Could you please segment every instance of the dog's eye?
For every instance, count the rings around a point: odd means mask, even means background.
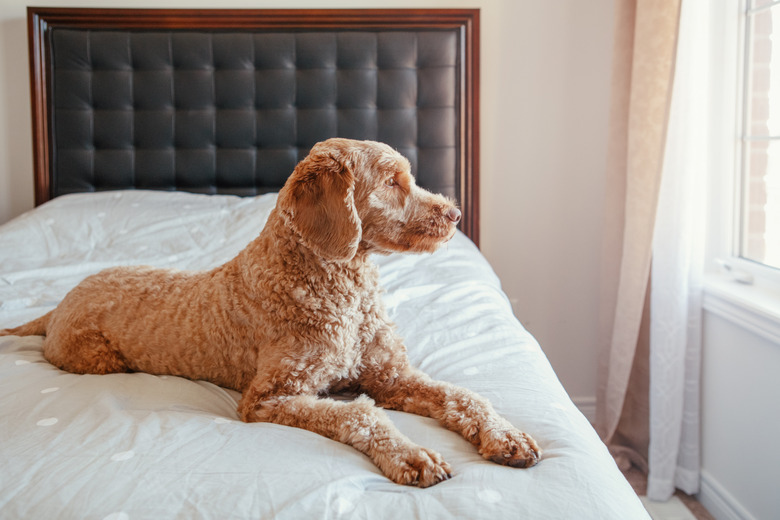
[[[385,181],[385,185],[389,187],[393,187],[396,186],[397,183],[394,177],[391,177]]]

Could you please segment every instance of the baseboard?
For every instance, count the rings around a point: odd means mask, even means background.
[[[576,397],[578,398],[573,398],[573,402],[590,423],[594,423],[596,415],[596,397]]]
[[[706,471],[702,469],[701,474],[701,489],[697,497],[699,501],[713,516],[719,520],[757,520],[754,516],[747,511],[731,494]]]

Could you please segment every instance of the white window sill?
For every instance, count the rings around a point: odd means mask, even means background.
[[[725,276],[715,275],[706,275],[704,284],[702,305],[705,310],[730,321],[768,340],[780,345],[780,295],[757,285],[747,285],[739,283]]]

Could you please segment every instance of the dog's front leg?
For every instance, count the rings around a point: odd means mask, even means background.
[[[351,402],[343,402],[309,395],[271,396],[258,402],[253,411],[243,419],[252,422],[268,422],[305,429],[352,446],[369,457],[390,479],[397,483],[428,487],[450,477],[451,469],[438,453],[416,445],[394,426],[384,411],[376,407],[370,398],[362,396]]]
[[[400,361],[396,359],[391,367],[380,365],[366,372],[360,382],[361,387],[383,407],[435,418],[448,429],[459,433],[477,447],[482,457],[497,463],[514,467],[531,467],[541,459],[541,450],[532,437],[516,428],[504,418],[497,414],[488,400],[471,391],[449,383],[433,380],[422,372],[410,366],[406,360]]]

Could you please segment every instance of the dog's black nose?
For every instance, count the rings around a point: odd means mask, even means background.
[[[451,208],[447,211],[446,215],[448,219],[457,224],[461,219],[461,211],[456,208]]]

